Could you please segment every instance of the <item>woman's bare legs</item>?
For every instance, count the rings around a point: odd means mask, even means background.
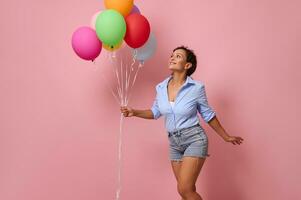
[[[197,178],[204,163],[206,158],[194,157],[190,156],[186,156],[182,158],[182,162],[171,161],[173,171],[177,180],[177,187],[178,191],[182,198],[182,200],[202,200],[201,196],[196,192],[196,188],[195,185]]]
[[[172,165],[173,172],[177,181],[178,182],[180,170],[181,169],[181,165],[182,161],[171,161],[171,165]],[[185,200],[183,198],[180,200]]]

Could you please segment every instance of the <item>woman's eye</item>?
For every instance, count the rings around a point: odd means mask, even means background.
[[[181,56],[177,55],[177,59],[178,58]]]

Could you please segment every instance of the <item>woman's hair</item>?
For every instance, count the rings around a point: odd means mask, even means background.
[[[185,75],[190,76],[195,72],[197,65],[197,59],[195,54],[194,51],[183,45],[181,46],[179,46],[174,49],[173,52],[179,49],[181,49],[185,50],[186,54],[186,61],[192,64],[192,66],[187,70],[187,74]]]

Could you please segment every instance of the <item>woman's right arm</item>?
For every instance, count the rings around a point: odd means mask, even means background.
[[[156,97],[151,108],[146,110],[142,110],[132,109],[131,107],[121,106],[121,111],[125,117],[129,117],[134,116],[146,119],[157,119],[161,117],[162,115],[159,108],[158,103],[158,92],[156,93]],[[156,87],[156,91],[159,91],[157,89],[157,85]]]
[[[125,117],[130,117],[134,116],[146,119],[154,119],[153,113],[151,109],[144,110],[132,109],[131,107],[121,106],[121,111]]]
[[[152,109],[142,110],[133,109],[134,116],[147,119],[154,119],[153,112],[150,110]]]

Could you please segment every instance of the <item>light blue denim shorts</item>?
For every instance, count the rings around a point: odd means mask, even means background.
[[[202,125],[198,124],[191,127],[185,128],[173,133],[169,132],[168,131],[169,149],[169,154],[170,160],[175,161],[182,161],[182,156],[187,156],[202,157],[202,158],[210,156],[210,154],[208,154],[208,138],[204,130],[201,126]]]

